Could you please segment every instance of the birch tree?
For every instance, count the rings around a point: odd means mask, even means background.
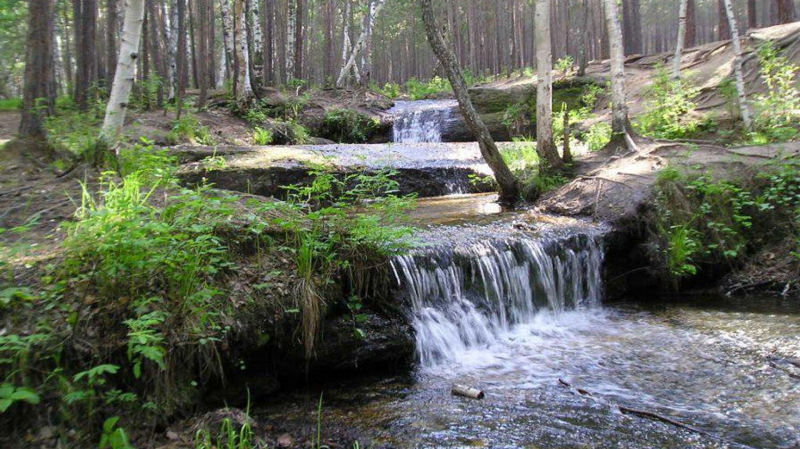
[[[617,136],[625,136],[630,128],[630,124],[628,112],[625,79],[623,39],[617,0],[603,0],[605,7],[605,13],[609,37],[610,64],[612,95],[612,131]]]
[[[223,31],[222,38],[223,36],[223,52],[225,55],[227,62],[231,68],[235,65],[234,48],[233,23],[233,18],[231,8],[231,0],[221,0],[221,12]],[[227,70],[229,76],[233,76],[234,70]]]
[[[252,96],[253,92],[249,74],[249,64],[248,45],[246,37],[246,29],[245,0],[235,0],[235,6],[234,11],[235,19],[234,29],[235,55],[237,68],[236,85],[236,94],[237,102],[240,108],[246,108]]]
[[[732,37],[732,42],[734,53],[734,72],[741,115],[746,129],[750,130],[752,127],[752,120],[747,101],[745,86],[743,76],[743,63],[741,43],[736,19],[731,0],[724,0],[726,13]]]
[[[101,133],[101,140],[110,147],[115,146],[123,126],[135,77],[136,64],[145,12],[145,0],[126,0],[123,30],[119,56],[111,92]]]
[[[367,36],[372,32],[371,27],[374,23],[374,20],[378,15],[385,4],[386,0],[370,0],[370,6],[372,13],[372,19],[362,31],[347,61],[341,70],[335,86],[339,88],[343,87],[347,74],[352,68],[354,66],[359,55],[366,45]]]
[[[674,60],[673,77],[676,79],[680,79],[681,75],[681,61],[686,39],[687,12],[688,10],[688,0],[681,0],[679,11],[679,21],[678,36]]]
[[[500,201],[506,204],[513,205],[519,200],[519,184],[503,159],[486,125],[476,111],[470,99],[466,83],[455,56],[446,45],[437,25],[431,0],[418,0],[421,6],[424,25],[429,43],[434,53],[443,66],[458,101],[461,112],[468,126],[478,142],[483,157],[493,172],[500,189]]]
[[[352,43],[350,37],[350,31],[352,7],[351,0],[345,0],[344,3],[345,3],[343,11],[343,34],[342,57],[342,71],[348,62],[348,57],[352,48]],[[357,66],[354,63],[352,67],[353,74],[357,82],[360,83],[360,74]],[[336,85],[340,88],[343,87],[343,83],[340,84],[337,77],[337,81]]]
[[[537,152],[542,162],[547,164],[547,168],[557,168],[563,165],[556,148],[553,135],[552,112],[552,49],[550,19],[551,15],[551,0],[536,0],[535,11],[535,30],[537,73],[537,112],[536,116],[537,124]]]

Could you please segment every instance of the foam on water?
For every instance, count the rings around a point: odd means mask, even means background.
[[[453,120],[456,116],[458,104],[455,100],[422,100],[420,101],[400,101],[388,112],[395,117],[393,132],[393,141],[397,143],[427,143],[442,142],[442,129],[448,121]]]

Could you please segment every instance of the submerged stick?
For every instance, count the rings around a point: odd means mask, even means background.
[[[485,398],[485,394],[484,391],[471,387],[463,385],[455,384],[451,390],[452,395],[457,396],[480,400]]]

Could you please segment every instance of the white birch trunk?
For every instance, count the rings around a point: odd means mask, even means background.
[[[741,43],[735,15],[733,9],[731,0],[724,0],[726,12],[730,27],[734,52],[734,71],[740,109],[743,121],[747,130],[752,129],[752,119],[748,105],[743,75],[743,64]]]
[[[235,0],[235,11],[236,21],[234,25],[235,54],[238,67],[238,75],[236,81],[236,88],[237,102],[241,105],[246,104],[252,96],[252,87],[249,74],[249,64],[248,45],[246,37],[246,15],[245,0]]]
[[[110,146],[115,146],[123,127],[131,92],[135,77],[136,65],[143,25],[145,10],[145,0],[127,0],[125,6],[125,15],[122,38],[116,71],[101,133],[101,139]]]
[[[612,92],[612,129],[614,134],[622,135],[627,133],[629,122],[625,81],[624,58],[623,39],[617,0],[604,0],[606,20],[609,36],[610,58],[610,65]]]
[[[168,54],[169,62],[168,67],[169,89],[169,93],[168,97],[170,101],[175,99],[178,85],[177,68],[178,27],[177,10],[174,0],[169,0],[169,24],[167,28],[168,38]]]
[[[681,78],[681,63],[685,42],[686,30],[687,22],[688,0],[680,0],[679,19],[678,38],[674,57],[673,78],[677,80]]]
[[[347,74],[355,65],[356,60],[360,53],[365,47],[367,35],[372,32],[365,26],[360,35],[354,47],[346,64],[342,68],[338,79],[335,85],[339,88],[343,87]],[[374,8],[373,21],[377,17],[384,5],[386,0],[374,0],[375,3]]]
[[[252,3],[253,28],[254,50],[254,58],[257,63],[263,63],[263,32],[261,24],[261,9],[260,5],[262,0],[253,0]]]
[[[233,77],[233,67],[235,59],[234,28],[233,16],[231,9],[231,0],[221,0],[221,10],[223,33],[223,51],[227,64],[230,64],[230,70],[228,73],[228,66],[224,65],[222,69]]]
[[[227,54],[224,48],[220,53],[220,57],[216,87],[218,90],[224,88],[226,76],[227,64],[228,63],[227,58]]]
[[[537,82],[537,113],[536,117],[537,123],[537,150],[542,161],[548,160],[547,156],[552,154],[555,150],[555,146],[553,137],[552,118],[552,50],[550,17],[551,11],[551,0],[536,0],[535,9],[535,31]]]

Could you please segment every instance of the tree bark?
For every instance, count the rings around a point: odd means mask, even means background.
[[[340,88],[344,86],[347,74],[354,66],[357,58],[366,45],[366,41],[367,35],[372,31],[365,28],[361,33],[358,40],[353,48],[351,53],[347,62],[341,70],[337,81],[336,86]],[[385,4],[386,0],[370,0],[375,2],[373,13],[374,18],[376,18]]]
[[[197,107],[201,109],[205,108],[208,96],[209,82],[209,61],[213,60],[213,55],[209,55],[209,45],[208,38],[210,33],[207,28],[208,24],[208,15],[211,9],[211,4],[206,0],[194,0],[195,8],[196,30],[197,56],[196,60],[198,76],[199,95],[197,101]]]
[[[746,129],[750,130],[752,127],[752,121],[748,105],[743,76],[743,66],[742,51],[736,19],[732,4],[732,0],[723,0],[730,29],[733,37],[732,42],[735,56],[734,63],[734,71],[741,114]]]
[[[673,78],[680,79],[681,75],[681,61],[685,42],[686,34],[687,8],[688,0],[680,0],[679,17],[679,23],[677,44],[673,64]]]
[[[18,137],[45,140],[47,135],[44,123],[44,118],[55,99],[55,93],[52,88],[52,72],[54,25],[54,5],[53,0],[37,0],[29,4],[28,21],[28,29],[24,87],[23,92],[23,107]]]
[[[117,62],[117,40],[118,4],[118,0],[107,0],[106,5],[106,69],[109,81],[115,79],[115,73]]]
[[[748,29],[753,29],[758,28],[757,19],[757,15],[756,0],[747,0],[747,7],[748,25]]]
[[[502,157],[487,127],[474,108],[470,99],[466,83],[453,54],[446,46],[445,42],[438,29],[431,0],[419,0],[422,11],[423,20],[428,40],[434,53],[442,64],[451,83],[462,114],[470,129],[478,141],[483,157],[492,170],[500,188],[500,198],[501,202],[511,205],[515,204],[519,199],[519,187],[516,179],[509,169]]]
[[[230,66],[230,70],[228,72],[229,80],[235,77],[237,73],[235,67],[236,63],[234,55],[234,39],[233,32],[234,24],[231,8],[231,0],[221,0],[221,11],[223,30],[223,51],[225,52],[227,61]]]
[[[177,63],[177,69],[176,73],[177,79],[177,85],[175,97],[176,107],[176,118],[180,120],[183,107],[183,100],[185,93],[188,67],[187,58],[188,47],[187,42],[186,9],[186,0],[177,0],[177,51],[176,55]]]
[[[126,0],[126,7],[120,53],[111,92],[101,133],[101,139],[110,147],[115,147],[123,126],[135,75],[135,69],[137,60],[145,13],[145,0]]]
[[[777,3],[777,9],[778,23],[781,24],[792,23],[795,19],[795,7],[794,0],[775,0]]]
[[[297,79],[303,79],[304,75],[303,59],[304,53],[304,33],[306,9],[306,4],[305,0],[297,0],[296,14],[295,31],[294,77]]]
[[[235,0],[234,12],[235,20],[234,29],[235,55],[237,68],[236,87],[236,96],[238,105],[242,110],[246,109],[253,93],[249,73],[248,47],[246,37],[246,29],[245,0]]]
[[[589,31],[589,17],[590,9],[588,4],[588,0],[582,0],[582,24],[580,29],[579,42],[578,70],[577,75],[582,76],[586,75],[586,70],[588,63],[588,55],[587,42]]]
[[[696,0],[687,0],[687,19],[686,28],[685,47],[690,48],[696,46],[697,40],[697,28],[696,5]]]
[[[88,111],[97,74],[96,39],[97,7],[97,0],[73,0],[76,41],[77,64],[75,90],[75,100],[79,110]]]
[[[605,7],[605,13],[609,38],[610,62],[613,107],[612,108],[612,127],[613,133],[619,136],[626,134],[630,128],[625,81],[623,40],[617,1],[615,0],[603,0]]]
[[[726,13],[726,0],[718,0],[718,36],[718,40],[721,41],[731,39],[731,32],[730,23],[728,17]]]
[[[535,32],[537,73],[538,77],[536,102],[537,106],[536,122],[537,126],[537,152],[543,169],[553,169],[560,168],[563,164],[558,155],[554,140],[552,122],[553,118],[552,107],[552,49],[550,20],[551,16],[551,0],[536,0],[535,11]]]

